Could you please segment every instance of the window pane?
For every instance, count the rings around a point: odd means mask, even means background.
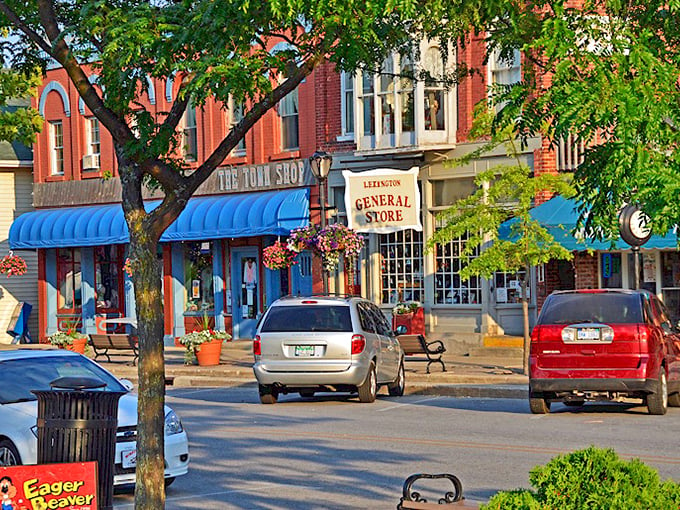
[[[425,130],[445,130],[445,115],[444,108],[445,104],[444,100],[445,90],[440,90],[426,89],[424,97],[424,104],[425,126]]]
[[[50,130],[51,138],[50,142],[51,146],[51,170],[52,174],[59,175],[64,173],[64,157],[63,134],[63,126],[61,121],[56,121],[54,122],[50,122]]]
[[[183,145],[184,156],[187,161],[196,161],[198,152],[197,147],[197,137],[196,114],[196,109],[191,103],[187,108],[185,115]]]
[[[374,135],[375,133],[374,97],[370,96],[368,97],[364,97],[362,101],[363,107],[363,125],[364,135]]]
[[[120,293],[122,288],[122,280],[121,276],[122,264],[122,247],[115,245],[96,247],[95,252],[95,291],[96,307],[97,313],[106,312],[119,312],[122,310]]]
[[[184,261],[186,301],[186,312],[205,312],[214,310],[213,269],[212,242],[188,242],[184,244]]]
[[[413,81],[410,77],[413,72],[413,66],[411,62],[407,57],[402,57],[401,72],[402,76],[399,80],[399,84],[400,96],[399,94],[401,113],[401,132],[411,132],[415,130]]]
[[[296,89],[285,97],[280,103],[279,108],[279,114],[281,118],[282,140],[282,150],[295,150],[299,148],[298,129],[298,91]]]
[[[480,303],[481,293],[481,278],[473,277],[467,280],[460,279],[460,270],[468,264],[470,260],[480,254],[477,247],[471,257],[462,255],[468,236],[466,235],[444,244],[436,244],[435,255],[436,268],[435,279],[435,304],[475,304]]]
[[[59,311],[68,310],[73,311],[77,311],[81,309],[81,280],[80,257],[80,250],[71,248],[63,248],[57,250],[57,277],[58,299],[58,307]]]
[[[380,235],[381,285],[382,283],[381,302],[387,304],[394,304],[400,301],[423,301],[423,275],[422,232],[407,230],[389,234]]]
[[[435,206],[449,206],[453,204],[458,200],[469,196],[475,192],[477,188],[474,182],[474,178],[470,177],[471,178],[450,179],[432,182],[434,195],[433,202]]]

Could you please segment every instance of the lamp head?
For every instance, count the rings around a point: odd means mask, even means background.
[[[324,180],[328,177],[330,170],[332,162],[332,156],[324,151],[316,151],[309,159],[311,169],[314,176],[319,180]]]

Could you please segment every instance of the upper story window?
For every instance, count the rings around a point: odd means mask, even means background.
[[[64,152],[63,129],[63,125],[61,121],[49,121],[50,159],[50,167],[51,175],[64,175]]]
[[[98,170],[100,167],[100,126],[99,121],[96,117],[85,118],[86,126],[86,153],[83,158],[83,170]]]
[[[184,115],[182,145],[183,151],[183,155],[186,161],[191,162],[197,161],[198,148],[197,139],[197,132],[196,109],[193,103],[190,102],[186,110]]]
[[[281,121],[281,147],[282,151],[291,151],[299,149],[299,119],[298,96],[298,91],[296,88],[280,101],[278,110]]]
[[[505,58],[496,50],[494,50],[489,61],[489,70],[490,74],[489,81],[491,85],[510,85],[521,81],[521,60],[519,50],[514,50],[510,58]]]
[[[238,103],[231,99],[229,100],[229,108],[227,114],[227,120],[230,130],[243,119],[244,115],[245,107],[243,103]],[[243,137],[233,149],[233,156],[246,156],[246,146],[245,137]]]
[[[426,145],[455,143],[455,91],[446,88],[444,60],[439,46],[432,42],[422,41],[418,55],[405,55],[393,54],[384,61],[378,73],[374,74],[365,71],[354,78],[353,89],[357,96],[352,113],[355,123],[358,150],[371,150]],[[350,107],[347,98],[343,96],[343,120],[350,118]],[[428,76],[427,80],[415,80],[425,70]]]
[[[354,89],[354,77],[351,73],[343,72],[341,74],[341,105],[342,115],[341,120],[342,136],[343,138],[352,139],[354,134]]]

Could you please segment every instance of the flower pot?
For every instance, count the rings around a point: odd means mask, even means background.
[[[393,315],[393,329],[395,329],[401,325],[406,326],[407,330],[407,334],[420,334],[425,335],[424,311],[423,307],[418,307],[415,312],[403,314],[397,314]]]
[[[65,345],[64,348],[68,350],[82,354],[86,353],[85,352],[85,348],[87,344],[88,340],[87,338],[77,338],[73,340],[72,345]]]
[[[219,339],[215,339],[201,344],[196,351],[196,356],[199,366],[210,366],[219,365],[223,340]]]

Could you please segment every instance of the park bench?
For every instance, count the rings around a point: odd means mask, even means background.
[[[446,349],[442,342],[437,340],[428,343],[423,335],[399,335],[397,338],[406,356],[422,355],[426,355],[426,360],[422,361],[428,361],[426,372],[430,374],[430,365],[433,363],[441,363],[443,373],[446,369],[445,364],[441,358]]]
[[[439,474],[426,474],[422,473],[409,476],[404,483],[402,491],[402,497],[397,507],[398,510],[440,510],[448,508],[461,508],[478,509],[479,505],[466,501],[463,496],[462,484],[456,476],[447,473]],[[438,499],[438,502],[431,502],[424,498],[422,491],[413,490],[413,485],[418,481],[440,479],[450,482],[453,487],[453,490],[446,491],[443,497]]]
[[[132,363],[133,367],[136,364],[138,357],[137,339],[127,334],[90,334],[90,343],[95,353],[95,359],[101,355],[106,356],[108,362],[111,362],[109,350],[116,351],[127,351],[134,355]]]

